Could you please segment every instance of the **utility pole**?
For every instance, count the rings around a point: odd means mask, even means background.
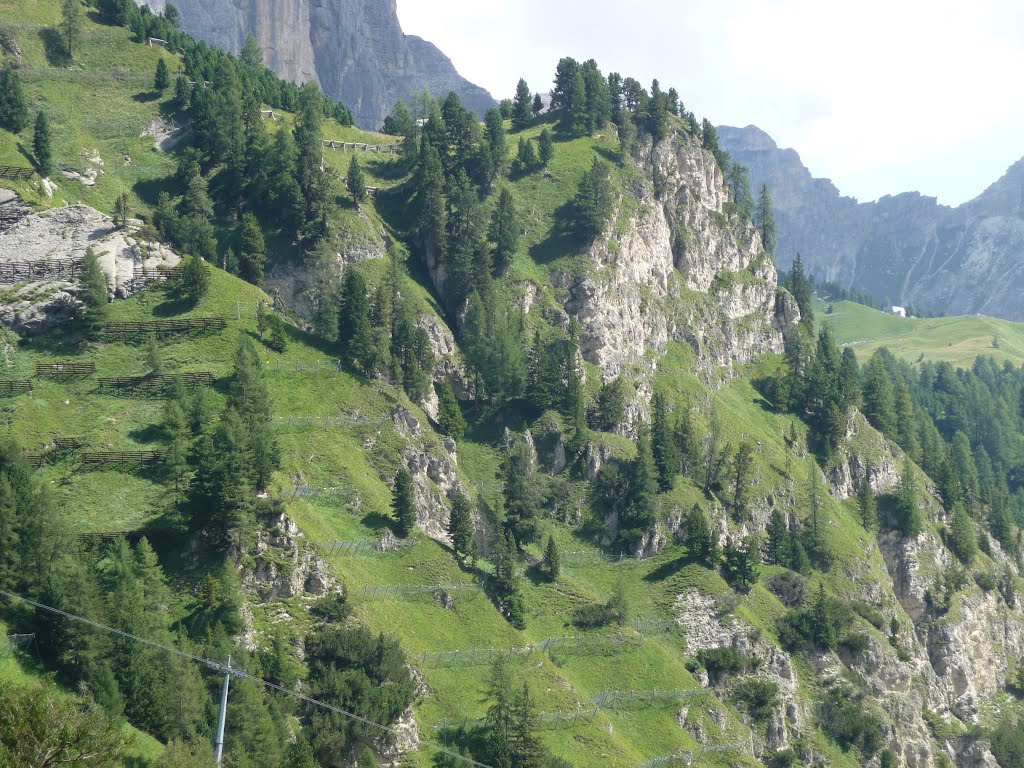
[[[222,688],[218,725],[215,744],[215,756],[216,764],[220,765],[222,761],[228,697],[229,687],[231,672],[231,658],[229,654]]]

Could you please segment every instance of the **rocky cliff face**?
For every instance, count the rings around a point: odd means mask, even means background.
[[[695,347],[699,363],[708,375],[735,362],[748,362],[761,353],[782,351],[783,330],[799,316],[786,293],[778,289],[776,270],[751,223],[731,210],[723,177],[713,157],[690,139],[679,135],[642,150],[638,161],[649,176],[659,178],[659,195],[645,182],[628,191],[637,204],[627,224],[610,237],[599,239],[588,252],[594,268],[584,274],[557,272],[551,277],[554,286],[566,292],[565,311],[581,323],[581,350],[588,361],[599,366],[605,379],[626,373],[636,376],[644,396],[644,382],[654,370],[669,341],[683,341]]]
[[[67,206],[36,213],[30,211],[15,193],[0,189],[0,323],[20,333],[34,333],[47,330],[75,317],[83,306],[78,296],[82,288],[77,269],[89,246],[93,249],[107,278],[109,295],[122,298],[135,294],[156,276],[159,267],[174,267],[181,258],[163,245],[138,239],[135,225],[124,229],[115,226],[110,217],[84,205]]]
[[[267,65],[285,79],[300,82],[317,79],[325,93],[347,104],[360,127],[377,129],[398,98],[408,101],[425,90],[438,97],[454,90],[468,108],[481,113],[495,103],[488,92],[461,77],[447,57],[431,43],[403,33],[398,20],[396,0],[178,0],[173,4],[181,11],[183,28],[194,36],[236,53],[250,33],[259,41]],[[164,9],[167,0],[137,0],[158,12]]]
[[[862,204],[844,195],[828,180],[813,178],[793,149],[779,149],[770,136],[754,126],[718,128],[721,146],[736,160],[749,167],[755,188],[766,182],[772,190],[779,227],[779,262],[788,267],[797,251],[817,277],[868,290],[878,299],[960,314],[984,313],[1016,320],[1024,320],[1024,308],[1018,298],[1024,285],[1024,275],[1019,272],[1019,255],[1024,249],[1024,160],[1020,161],[979,197],[954,209],[937,204],[936,199],[909,192]]]

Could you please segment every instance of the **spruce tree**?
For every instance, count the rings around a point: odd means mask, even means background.
[[[738,448],[732,464],[732,508],[736,521],[745,521],[747,516],[753,467],[753,445],[748,441],[743,441]]]
[[[531,695],[528,683],[524,682],[521,690],[514,702],[512,714],[512,727],[511,752],[512,762],[515,768],[543,768],[547,765],[546,752],[537,735],[539,728],[536,706]]]
[[[169,69],[164,58],[162,56],[158,61],[155,69],[154,84],[154,89],[162,95],[170,85],[170,74]]]
[[[417,193],[417,210],[416,232],[426,248],[433,250],[439,260],[443,260],[447,250],[447,222],[448,214],[445,196],[445,176],[438,149],[432,146],[425,136],[421,144],[421,154],[413,184]]]
[[[534,118],[538,117],[542,113],[544,108],[543,101],[540,93],[535,93],[532,104],[532,110]]]
[[[549,535],[543,560],[544,566],[552,580],[556,581],[559,577],[561,570],[560,554],[553,536]]]
[[[788,546],[789,542],[789,532],[785,517],[779,509],[773,509],[770,516],[766,532],[767,537],[765,545],[765,553],[768,563],[772,565],[786,565],[789,560]]]
[[[310,81],[301,86],[299,93],[299,102],[294,131],[294,137],[297,150],[295,177],[305,203],[305,220],[307,227],[307,239],[318,240],[326,225],[327,209],[330,190],[326,175],[321,165],[323,156],[322,132],[323,118],[323,95],[315,81]]]
[[[771,193],[767,184],[763,184],[758,199],[754,214],[754,222],[760,232],[763,247],[768,254],[774,254],[777,243],[777,230],[772,201]]]
[[[529,173],[534,169],[537,164],[537,158],[533,143],[529,138],[520,138],[518,143],[517,156],[515,162],[515,170],[520,173]]]
[[[446,380],[439,386],[439,411],[438,418],[440,431],[458,441],[463,438],[467,425],[460,406],[450,383]]]
[[[115,208],[114,223],[122,228],[126,227],[130,216],[129,199],[127,192],[123,192],[115,199]]]
[[[538,156],[542,167],[547,167],[550,163],[554,155],[554,143],[552,135],[549,129],[545,127],[541,132],[538,138]]]
[[[628,506],[620,520],[620,538],[627,543],[640,538],[653,525],[656,515],[656,499],[658,491],[657,474],[649,429],[641,427],[637,442],[637,454],[630,467]]]
[[[797,253],[786,285],[796,302],[801,313],[801,322],[809,328],[813,326],[814,317],[812,303],[812,294],[810,283],[804,271],[801,255]]]
[[[33,142],[33,153],[40,175],[47,178],[52,170],[52,138],[51,131],[45,112],[41,111],[37,115],[34,129]]]
[[[260,285],[263,278],[266,259],[266,246],[262,229],[256,217],[251,213],[245,213],[242,218],[240,240],[239,260],[240,276],[254,285]]]
[[[79,297],[86,306],[86,316],[90,317],[107,304],[109,299],[107,278],[99,263],[98,256],[92,248],[87,247],[83,261],[81,274],[82,290]]]
[[[718,547],[717,542],[706,515],[700,505],[695,503],[683,521],[683,538],[689,557],[709,568],[714,568],[718,559]]]
[[[902,469],[898,491],[895,518],[897,530],[906,538],[916,538],[924,528],[924,518],[919,501],[919,491],[912,461],[907,457],[904,462]]]
[[[972,519],[963,504],[958,504],[953,508],[948,539],[948,546],[953,553],[965,566],[970,566],[973,561],[978,549],[977,540]]]
[[[873,491],[872,491],[869,479],[871,471],[871,466],[867,465],[864,478],[862,478],[857,487],[857,504],[862,523],[866,531],[872,531],[876,529],[878,524],[877,501]]]
[[[83,14],[80,0],[62,0],[62,17],[58,27],[65,54],[68,60],[72,60],[77,50],[82,37],[83,27]]]
[[[488,186],[494,178],[502,173],[508,154],[507,138],[501,113],[496,109],[489,109],[485,115],[485,122],[487,173],[486,172]]]
[[[363,202],[366,198],[367,194],[367,190],[364,173],[358,159],[357,155],[353,154],[349,167],[346,183],[349,192],[353,199],[357,204]]]
[[[402,538],[407,538],[415,530],[417,518],[412,475],[404,466],[399,469],[395,479],[392,497],[392,509],[396,523],[396,534]]]
[[[521,130],[529,126],[532,115],[532,99],[530,90],[525,80],[520,79],[517,85],[516,93],[513,102],[513,109],[511,118],[513,130]]]
[[[209,272],[203,260],[196,256],[188,256],[184,261],[183,268],[179,279],[181,296],[193,306],[198,305],[205,296],[209,288],[210,278]]]
[[[669,415],[667,401],[664,395],[659,392],[654,395],[652,403],[652,424],[651,428],[652,448],[658,472],[658,484],[661,491],[665,492],[671,489],[675,476],[679,473],[681,462],[679,447]]]
[[[459,491],[453,495],[451,502],[452,506],[448,526],[448,533],[451,538],[455,554],[465,556],[469,554],[473,538],[474,530],[469,499]]]
[[[370,306],[366,282],[360,271],[350,265],[346,270],[342,295],[338,337],[344,351],[356,367],[368,375],[372,373],[373,345],[372,327],[370,321]]]
[[[501,190],[497,204],[491,218],[489,234],[490,239],[494,244],[494,269],[499,274],[503,274],[511,263],[517,249],[520,233],[515,202],[511,190],[506,187]]]
[[[30,119],[30,114],[27,101],[22,87],[20,73],[7,61],[0,70],[0,127],[14,133],[20,133],[28,126]]]
[[[532,543],[537,540],[539,518],[543,501],[540,483],[533,465],[533,457],[525,441],[516,439],[507,452],[501,468],[504,481],[504,489],[506,520],[504,524],[520,546]]]
[[[599,237],[604,231],[605,227],[613,212],[615,201],[615,195],[609,165],[596,157],[591,168],[582,176],[573,205],[575,212],[573,227],[576,235],[582,240],[591,242]]]

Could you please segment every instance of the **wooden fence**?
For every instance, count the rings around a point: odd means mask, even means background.
[[[49,376],[87,376],[95,374],[96,370],[95,363],[89,362],[84,363],[80,362],[56,362],[52,363],[36,363],[36,377]]]
[[[136,322],[111,322],[103,323],[100,327],[101,332],[108,337],[124,337],[140,335],[154,335],[158,336],[185,333],[195,333],[213,330],[223,330],[227,324],[225,318],[215,317],[200,317],[183,319]]]
[[[59,454],[63,454],[73,452],[79,449],[81,445],[80,441],[76,438],[70,438],[54,437],[52,443],[36,451],[25,451],[25,459],[32,465],[37,468],[43,467],[47,459]]]
[[[179,279],[184,268],[180,264],[174,267],[158,266],[154,268],[135,266],[133,276],[126,286],[129,293],[133,294],[146,288],[150,282],[159,281],[174,281]]]
[[[366,143],[349,142],[330,140],[324,139],[323,145],[334,150],[359,150],[371,152],[390,154],[397,153],[400,145],[396,143],[375,145]]]
[[[154,463],[163,459],[165,453],[158,451],[131,451],[127,452],[109,451],[94,451],[81,454],[81,462],[83,466],[99,466],[103,465],[118,466],[127,466]]]
[[[9,179],[30,179],[35,172],[33,168],[28,167],[6,166],[0,166],[0,178]]]
[[[0,396],[12,396],[30,393],[33,391],[32,382],[29,380],[0,380]]]
[[[178,381],[192,390],[201,385],[213,385],[215,376],[209,372],[190,372],[175,375],[161,376],[113,377],[96,379],[99,392],[117,390],[128,390],[145,393],[163,392],[170,388]]]
[[[30,261],[0,261],[0,280],[16,280],[48,278],[56,278],[71,279],[79,276],[81,272],[81,262],[64,259],[41,259]]]

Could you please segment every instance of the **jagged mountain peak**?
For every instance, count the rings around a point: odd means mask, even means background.
[[[754,188],[766,183],[773,192],[779,229],[777,256],[780,264],[788,266],[799,252],[805,265],[820,278],[869,291],[878,299],[954,314],[986,313],[1013,320],[1024,320],[1024,309],[1019,300],[1024,280],[1016,266],[1024,246],[1024,160],[1018,161],[979,197],[956,208],[940,205],[936,198],[913,191],[884,196],[873,202],[859,203],[855,198],[844,196],[829,179],[815,178],[793,149],[779,149],[773,139],[755,125],[741,128],[719,127],[720,145],[736,160],[749,167]]]

